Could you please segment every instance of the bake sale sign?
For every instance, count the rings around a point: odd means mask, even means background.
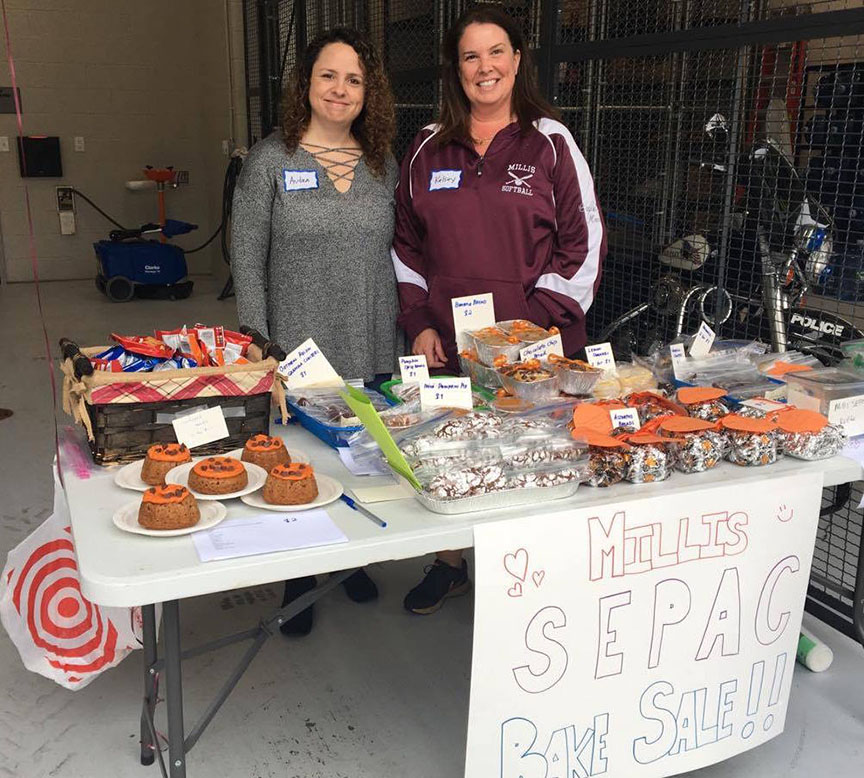
[[[546,516],[480,524],[475,529],[477,588],[466,778],[632,778],[673,775],[709,765],[759,745],[783,731],[823,486],[821,472],[794,475],[642,499],[624,504],[562,510]]]

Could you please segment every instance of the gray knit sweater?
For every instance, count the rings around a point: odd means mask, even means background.
[[[289,154],[277,132],[253,146],[242,168],[233,200],[231,247],[232,269],[240,323],[255,327],[290,352],[311,336],[342,378],[370,379],[376,374],[394,371],[403,341],[395,325],[398,306],[395,277],[389,253],[394,229],[394,191],[398,177],[397,163],[390,157],[384,180],[374,177],[362,159],[356,166],[353,184],[346,194],[339,193],[321,166],[302,147]]]

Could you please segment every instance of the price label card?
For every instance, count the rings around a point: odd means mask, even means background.
[[[682,380],[683,376],[683,370],[686,359],[686,354],[683,344],[670,344],[670,352],[673,369],[673,373],[676,379]]]
[[[842,426],[847,436],[852,437],[864,434],[864,394],[829,401],[827,417],[831,423]]]
[[[537,342],[525,347],[520,350],[520,359],[524,361],[531,359],[546,359],[549,355],[553,354],[564,357],[562,341],[560,333],[548,338]]]
[[[280,363],[278,371],[285,379],[288,388],[295,389],[319,386],[341,386],[343,381],[317,346],[314,341],[310,338],[299,347],[288,355],[284,361]]]
[[[610,343],[606,342],[601,344],[591,345],[585,347],[587,361],[593,367],[598,368],[603,370],[614,371],[616,367],[612,349]]]
[[[641,426],[636,408],[629,408],[625,409],[610,410],[610,417],[612,422],[613,428],[622,427],[631,427],[638,430]]]
[[[437,408],[458,408],[468,410],[473,409],[473,402],[470,378],[430,378],[420,382],[420,395],[421,409],[425,410]]]
[[[786,404],[763,398],[753,398],[744,400],[740,404],[743,406],[750,407],[764,412],[769,413],[781,410],[787,407]]]
[[[226,423],[224,414],[220,406],[216,406],[177,417],[171,422],[178,442],[184,444],[191,449],[195,447],[228,437],[229,433]]]
[[[713,330],[703,321],[701,324],[694,341],[690,348],[690,357],[702,357],[709,353],[716,336]]]
[[[492,293],[479,294],[456,298],[451,298],[451,303],[457,344],[460,349],[464,348],[467,343],[467,338],[464,333],[471,330],[478,330],[496,324],[493,297]]]
[[[401,377],[403,384],[416,383],[429,379],[429,375],[427,361],[425,355],[413,355],[399,358],[399,362]]]

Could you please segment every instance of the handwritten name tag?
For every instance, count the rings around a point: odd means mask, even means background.
[[[295,170],[283,169],[283,179],[284,191],[288,192],[291,191],[315,189],[319,189],[318,171],[310,170]]]
[[[432,378],[420,382],[420,393],[421,409],[426,410],[436,408],[459,408],[467,410],[471,410],[473,406],[470,379],[466,378]]]
[[[461,184],[461,180],[462,170],[437,170],[431,172],[429,187],[429,191],[445,189],[458,189]]]

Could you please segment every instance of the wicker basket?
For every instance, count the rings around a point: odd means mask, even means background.
[[[218,405],[224,409],[229,437],[194,448],[195,455],[223,453],[242,446],[255,433],[269,433],[271,397],[278,402],[286,418],[283,384],[276,377],[277,360],[270,358],[261,361],[260,352],[252,344],[249,364],[161,371],[156,373],[123,373],[97,372],[90,376],[76,377],[71,359],[62,360],[64,410],[86,428],[94,461],[99,464],[121,463],[142,459],[151,444],[177,441],[171,422],[178,413]],[[104,351],[106,346],[80,350],[88,357]]]

